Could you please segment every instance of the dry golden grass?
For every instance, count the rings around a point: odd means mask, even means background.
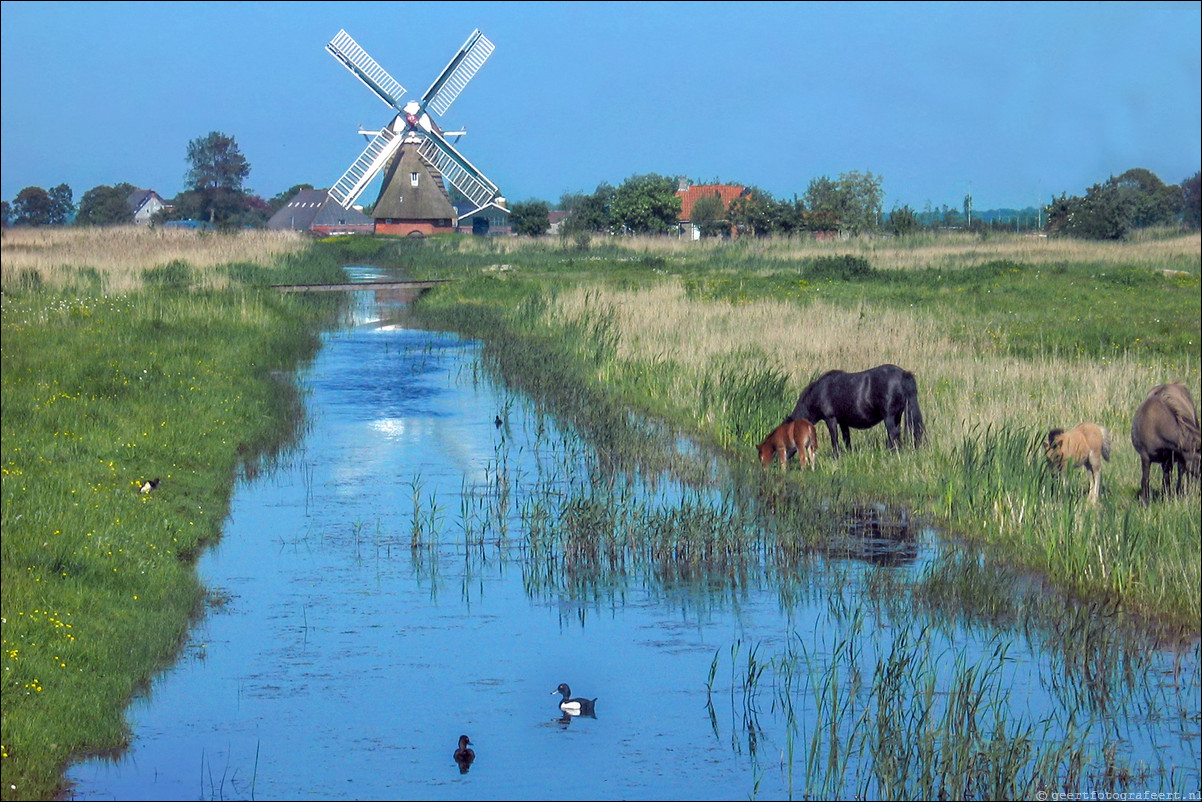
[[[878,237],[854,237],[842,240],[818,240],[809,236],[750,238],[729,242],[715,239],[695,241],[677,237],[612,237],[593,235],[592,244],[625,248],[634,252],[664,256],[687,257],[723,249],[737,249],[740,253],[772,260],[789,261],[848,255],[864,258],[876,269],[958,268],[1005,260],[1035,264],[1062,262],[1135,265],[1156,268],[1198,255],[1202,248],[1202,234],[1197,232],[1173,236],[1160,232],[1136,232],[1125,241],[1090,241],[1065,237],[1049,238],[1034,234],[989,233],[985,239],[976,234],[943,232],[904,238]],[[513,237],[471,243],[466,247],[485,247],[510,253],[536,246],[552,247],[561,245],[558,239]]]
[[[737,304],[688,297],[680,283],[666,282],[657,288],[628,291],[591,287],[562,292],[550,313],[568,320],[603,309],[612,309],[619,334],[619,358],[677,365],[661,375],[671,377],[670,397],[694,398],[717,364],[747,364],[754,358],[790,377],[797,394],[816,374],[832,369],[859,371],[884,363],[895,363],[916,374],[929,440],[937,449],[951,449],[983,425],[1005,423],[1045,430],[1090,421],[1106,426],[1120,445],[1112,456],[1124,477],[1138,476],[1138,459],[1127,443],[1131,416],[1152,385],[1179,379],[1199,398],[1199,364],[1181,365],[1173,376],[1122,355],[1112,358],[1018,360],[1010,357],[986,334],[974,342],[952,337],[937,318],[896,309],[864,307],[852,310],[816,301],[803,311],[787,303],[764,301]],[[779,410],[782,418],[792,407]]]
[[[177,260],[184,261],[199,271],[201,286],[220,286],[222,281],[217,272],[206,268],[242,261],[266,263],[278,255],[298,251],[306,247],[308,240],[298,233],[254,230],[220,233],[129,226],[103,228],[87,227],[20,228],[5,229],[0,240],[0,286],[11,287],[25,271],[36,271],[45,285],[61,288],[75,283],[79,269],[94,269],[100,276],[103,292],[118,293],[136,290],[142,285],[142,271]]]

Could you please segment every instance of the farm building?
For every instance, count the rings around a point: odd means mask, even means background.
[[[723,210],[728,209],[730,204],[734,199],[748,195],[750,190],[738,185],[712,184],[688,185],[682,180],[676,194],[681,199],[680,226],[681,233],[689,236],[694,240],[700,239],[701,235],[700,225],[694,224],[692,215],[695,204],[703,197],[716,196],[721,200]]]
[[[138,189],[130,193],[127,199],[127,204],[132,214],[134,224],[149,226],[152,218],[155,213],[167,207],[166,202],[154,190]]]
[[[328,190],[300,190],[294,197],[271,217],[267,224],[268,229],[277,230],[310,231],[323,236],[353,233],[373,233],[373,220],[357,209],[346,209],[329,199]]]
[[[479,236],[495,236],[512,234],[512,229],[508,211],[494,206],[490,206],[474,212],[468,218],[462,215],[475,209],[475,205],[467,200],[455,204],[459,221],[456,229],[459,233],[472,234]]]

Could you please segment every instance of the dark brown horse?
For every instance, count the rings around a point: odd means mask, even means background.
[[[835,427],[841,431],[845,448],[850,448],[849,428],[866,429],[884,421],[886,427],[889,449],[897,449],[903,419],[916,447],[920,445],[924,435],[924,425],[917,398],[916,380],[912,373],[892,364],[884,364],[862,372],[850,373],[838,370],[829,371],[812,382],[803,390],[793,411],[785,420],[807,419],[816,424],[824,420],[830,433],[834,455],[838,457],[840,450]]]
[[[1176,492],[1181,493],[1186,474],[1195,479],[1199,478],[1202,443],[1196,407],[1190,393],[1182,383],[1161,384],[1153,388],[1135,414],[1131,433],[1132,443],[1141,460],[1141,477],[1140,500],[1146,505],[1150,495],[1149,476],[1151,463],[1161,464],[1163,472],[1162,484],[1164,495],[1169,493],[1171,476],[1175,465],[1177,472]]]

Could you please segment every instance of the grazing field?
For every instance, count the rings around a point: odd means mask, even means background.
[[[837,505],[885,502],[938,525],[947,537],[983,546],[989,561],[1040,574],[1058,590],[1151,623],[1168,638],[1196,638],[1201,625],[1198,485],[1186,496],[1137,503],[1139,467],[1128,437],[1133,412],[1153,385],[1178,379],[1199,397],[1199,236],[1149,235],[1131,242],[1095,244],[1017,236],[923,238],[909,240],[691,242],[604,238],[532,241],[459,237],[423,241],[353,238],[312,246],[303,239],[249,232],[232,235],[126,230],[4,232],[2,243],[3,462],[3,799],[51,798],[72,754],[121,748],[127,736],[122,713],[132,694],[171,659],[204,593],[193,572],[196,555],[219,534],[234,479],[286,445],[300,420],[292,376],[339,310],[336,296],[283,296],[262,285],[342,281],[344,263],[399,267],[409,278],[457,278],[423,296],[415,311],[426,325],[457,330],[485,342],[487,361],[511,386],[548,405],[617,458],[640,449],[638,429],[614,431],[629,410],[716,449],[738,467],[742,491],[773,493],[795,515]],[[889,361],[915,373],[928,437],[920,450],[886,451],[882,428],[852,434],[852,450],[836,462],[820,426],[817,469],[764,475],[754,447],[790,411],[804,384],[831,367],[857,371]],[[1055,476],[1044,465],[1041,445],[1049,429],[1083,421],[1105,425],[1114,435],[1113,453],[1102,474],[1100,504],[1089,504],[1084,471]],[[932,589],[931,605],[986,608],[1008,589],[974,579]],[[140,493],[140,483],[158,478],[154,492]]]
[[[800,504],[836,499],[901,503],[939,525],[949,536],[987,545],[992,559],[1040,573],[1066,593],[1112,604],[1174,632],[1198,635],[1200,614],[1198,487],[1143,507],[1136,501],[1140,468],[1129,437],[1132,416],[1151,386],[1180,380],[1199,397],[1199,236],[1189,235],[1104,244],[1012,237],[846,243],[738,242],[718,245],[655,241],[606,241],[604,245],[458,242],[398,245],[390,258],[410,261],[416,276],[457,275],[463,280],[426,294],[419,307],[429,324],[450,326],[487,341],[509,381],[551,395],[590,392],[670,423],[682,432],[723,449],[733,461],[754,461],[754,446],[791,410],[801,388],[826,369],[860,370],[891,361],[916,374],[928,438],[920,450],[886,451],[883,427],[852,434],[852,453],[832,461],[829,439],[820,427],[819,470],[790,477]],[[1080,470],[1057,476],[1047,469],[1041,446],[1051,428],[1071,428],[1082,420],[1098,423],[1114,433],[1115,447],[1102,475],[1101,504],[1087,503],[1088,477]]]
[[[302,241],[266,243],[260,236],[210,236],[176,233],[156,241],[156,232],[4,231],[2,331],[2,486],[3,728],[1,750],[4,799],[52,799],[66,762],[73,753],[117,750],[128,738],[123,712],[135,691],[147,684],[155,671],[172,661],[204,594],[193,569],[199,553],[219,536],[234,481],[288,442],[300,421],[301,406],[292,377],[298,364],[316,351],[317,334],[337,310],[338,298],[302,299],[248,286],[274,280],[339,279],[339,265],[304,255]],[[140,493],[140,484],[159,479],[152,493]]]

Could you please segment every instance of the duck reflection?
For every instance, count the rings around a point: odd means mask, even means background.
[[[580,712],[578,713],[565,711],[562,712],[561,717],[555,720],[561,728],[566,729],[575,718],[587,718],[596,719],[597,717],[594,711],[591,710],[587,713]]]

